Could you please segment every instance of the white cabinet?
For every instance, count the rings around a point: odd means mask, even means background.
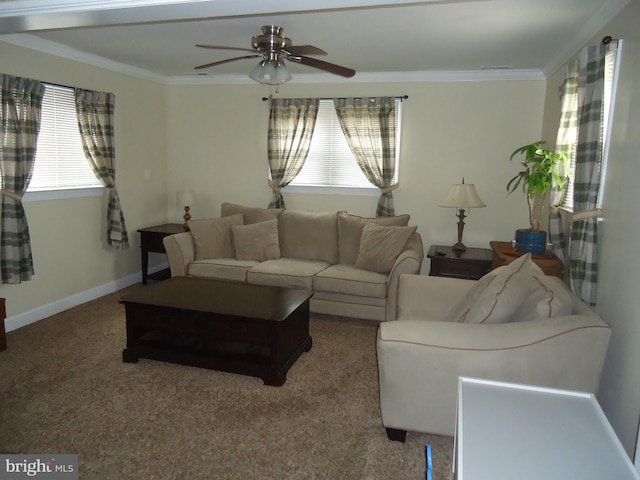
[[[586,393],[464,378],[459,378],[454,468],[458,480],[561,480],[572,479],[589,480],[593,479],[640,480],[640,475],[634,467],[594,396]]]

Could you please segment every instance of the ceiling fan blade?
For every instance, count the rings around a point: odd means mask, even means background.
[[[292,56],[287,59],[304,65],[305,65],[324,70],[334,74],[349,78],[354,76],[356,72],[352,69],[309,57],[301,56]]]
[[[247,48],[233,47],[226,46],[206,45],[196,44],[196,47],[209,49],[226,50],[232,50],[243,51],[254,52],[257,50]]]
[[[327,55],[327,52],[317,47],[310,45],[291,45],[284,49],[291,55],[297,56],[306,55]]]
[[[196,69],[202,69],[211,67],[238,60],[245,59],[253,58],[262,57],[262,55],[256,54],[252,55],[231,58],[224,60],[210,63],[194,67]]]

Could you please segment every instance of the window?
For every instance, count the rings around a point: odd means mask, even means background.
[[[343,133],[335,110],[333,100],[329,99],[321,99],[309,153],[304,166],[290,185],[297,187],[330,187],[364,189],[376,189],[376,194],[379,194],[379,190],[368,181],[358,165]],[[399,157],[401,104],[400,98],[396,100],[396,168],[394,181],[397,181]]]
[[[85,156],[79,131],[78,126],[73,89],[46,84],[43,99],[40,131],[37,140],[37,148],[32,177],[27,193],[50,191],[101,187],[102,186],[94,174]]]
[[[605,71],[603,101],[603,116],[602,129],[600,133],[603,151],[600,175],[600,187],[597,201],[596,208],[600,209],[602,206],[602,201],[604,197],[604,193],[611,132],[609,127],[613,114],[613,107],[615,100],[616,85],[618,76],[620,47],[621,40],[619,40],[618,47],[611,46],[605,57]],[[561,206],[569,210],[573,210],[574,177],[576,156],[576,144],[569,157],[570,167],[570,177],[567,185],[567,189]]]

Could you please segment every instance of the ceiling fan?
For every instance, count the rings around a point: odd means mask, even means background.
[[[284,83],[292,78],[286,67],[284,60],[290,61],[316,68],[338,75],[349,78],[355,75],[355,70],[310,57],[307,55],[328,55],[325,51],[310,45],[302,45],[294,46],[289,38],[282,36],[282,27],[273,25],[261,26],[262,34],[251,37],[253,49],[236,47],[209,45],[196,45],[197,47],[211,49],[245,51],[253,54],[230,58],[198,66],[194,69],[203,69],[238,60],[254,58],[263,58],[249,76],[257,82],[272,85]]]

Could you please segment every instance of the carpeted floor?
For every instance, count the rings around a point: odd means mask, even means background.
[[[142,287],[137,285],[9,333],[7,351],[0,353],[0,453],[37,454],[79,454],[79,479],[375,479],[424,479],[424,444],[433,443],[436,480],[451,479],[452,438],[409,433],[405,444],[389,441],[381,424],[375,348],[376,324],[322,317],[310,319],[314,347],[291,367],[284,387],[268,387],[256,378],[142,359],[136,364],[123,363],[120,356],[126,340],[124,307],[117,302],[121,295]]]

